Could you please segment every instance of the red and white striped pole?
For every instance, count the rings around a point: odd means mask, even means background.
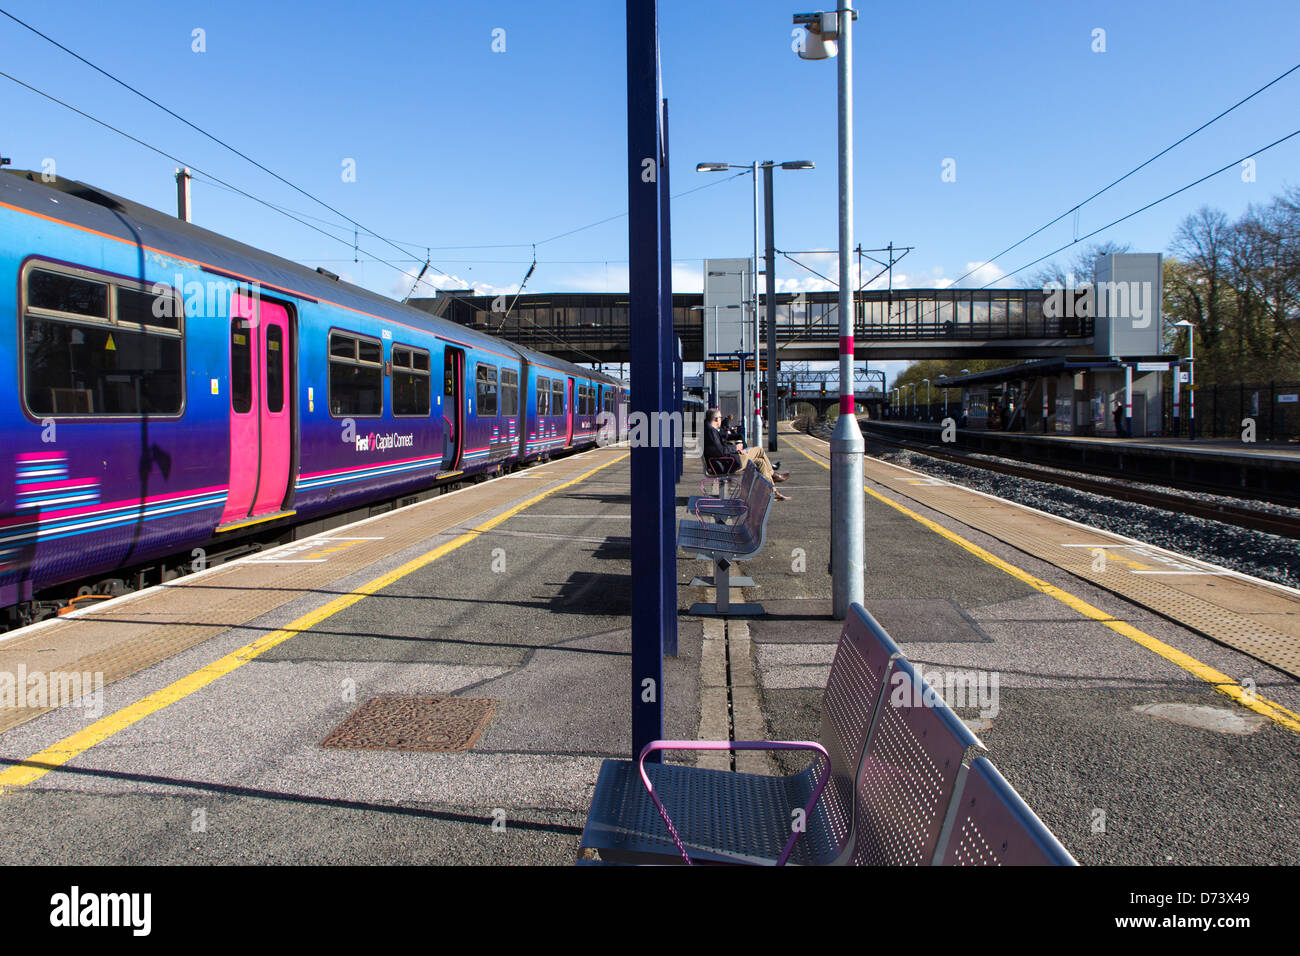
[[[855,12],[847,4],[833,15],[838,43],[839,248],[838,252],[839,370],[840,413],[831,439],[831,508],[833,617],[842,620],[849,614],[851,603],[864,603],[864,552],[865,546],[863,464],[864,443],[854,409],[854,299],[851,275],[853,194],[852,91],[852,24]],[[823,16],[823,35],[827,18]]]

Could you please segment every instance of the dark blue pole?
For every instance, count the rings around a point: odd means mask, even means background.
[[[659,250],[661,310],[662,320],[660,341],[664,363],[662,367],[666,375],[665,387],[671,389],[662,408],[668,411],[680,410],[681,376],[678,341],[675,335],[671,274],[671,228],[668,147],[668,101],[661,98],[659,200],[660,219]],[[663,655],[676,656],[678,652],[677,611],[677,574],[675,538],[676,486],[681,474],[679,439],[671,434],[673,428],[668,424],[669,434],[660,437],[673,440],[671,447],[661,441],[660,453],[664,476],[661,520],[663,527],[661,542],[661,577],[663,608],[661,649]]]
[[[683,441],[677,444],[675,451],[675,481],[680,483],[684,470],[684,438],[686,431],[686,423],[684,417],[683,391],[684,384],[683,349],[680,338],[674,337],[674,409],[682,422],[682,429]]]
[[[658,412],[668,407],[666,385],[671,373],[664,365],[666,332],[671,333],[671,314],[665,323],[662,299],[660,177],[663,168],[660,138],[660,103],[656,0],[626,0],[629,252],[630,398],[631,414],[658,423]],[[657,442],[643,442],[631,448],[631,551],[632,579],[631,662],[632,737],[631,754],[634,760],[649,741],[662,738],[662,644],[669,608],[663,599],[664,549],[676,542],[664,540],[665,481],[668,473]],[[670,609],[675,623],[675,599]]]

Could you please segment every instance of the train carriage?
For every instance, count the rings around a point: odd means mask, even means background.
[[[32,599],[42,588],[99,575],[399,496],[467,476],[485,475],[597,441],[597,394],[611,402],[623,385],[603,375],[440,319],[81,183],[7,171],[0,180],[0,360],[15,373],[0,378],[4,448],[0,453],[0,604],[19,623],[50,610]]]

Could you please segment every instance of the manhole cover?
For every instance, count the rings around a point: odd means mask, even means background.
[[[451,752],[468,750],[474,745],[490,718],[495,701],[491,699],[415,696],[386,696],[371,699],[360,707],[329,734],[320,746],[342,749]]]

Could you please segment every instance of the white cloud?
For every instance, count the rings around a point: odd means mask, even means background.
[[[400,301],[410,293],[416,298],[432,297],[442,290],[466,290],[471,287],[476,294],[485,295],[512,294],[518,289],[517,285],[502,287],[482,282],[463,279],[455,275],[446,275],[430,269],[426,271],[412,294],[411,290],[421,269],[418,265],[404,270],[394,278],[387,294]]]

